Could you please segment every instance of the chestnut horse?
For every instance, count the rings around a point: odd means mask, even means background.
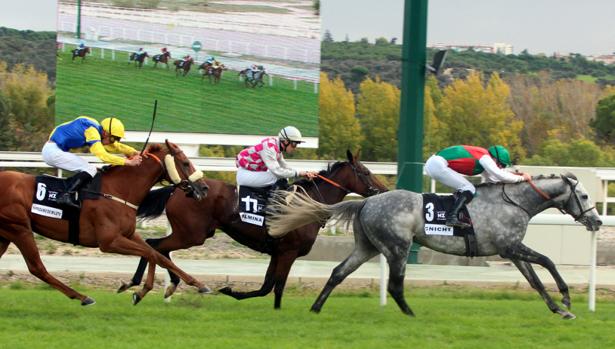
[[[171,55],[170,51],[165,51],[165,52],[161,54],[157,54],[152,57],[153,63],[154,61],[154,66],[152,67],[156,68],[158,63],[163,63],[166,65],[167,69],[169,68],[168,61],[170,57],[171,59]]]
[[[186,61],[180,60],[176,60],[174,61],[176,76],[180,75],[181,72],[182,76],[186,76],[190,70],[191,66],[194,62],[194,61],[191,57],[190,59]]]
[[[202,79],[203,81],[206,75],[209,79],[209,82],[216,84],[220,82],[222,73],[226,68],[224,64],[220,64],[215,66],[210,63],[205,62],[199,66],[199,70],[201,71],[202,75]],[[213,76],[213,81],[212,79]]]
[[[307,225],[290,232],[282,238],[274,238],[269,235],[266,228],[241,222],[238,211],[238,194],[235,186],[218,180],[207,179],[208,195],[204,200],[197,202],[166,188],[152,191],[139,208],[138,216],[152,218],[161,215],[166,205],[166,214],[172,228],[172,234],[161,238],[145,240],[155,249],[170,259],[170,251],[187,248],[203,244],[206,239],[212,237],[218,228],[240,243],[255,250],[272,256],[263,283],[259,290],[244,292],[235,291],[228,287],[222,288],[219,292],[240,299],[264,296],[275,290],[274,308],[279,309],[283,292],[291,266],[297,258],[308,254],[314,243],[321,225],[317,223]],[[359,160],[348,151],[348,161],[335,163],[326,170],[320,172],[320,177],[312,181],[301,180],[294,183],[302,188],[314,199],[324,203],[331,204],[342,201],[347,194],[352,192],[365,196],[370,196],[387,190]],[[136,273],[128,283],[124,283],[117,291],[122,292],[133,286],[139,285],[148,261],[142,258]],[[171,296],[177,287],[179,279],[170,272],[171,284],[165,292],[165,297]]]
[[[77,48],[71,51],[72,53],[72,61],[74,61],[76,57],[80,57],[82,58],[82,62],[85,60],[86,56],[86,55],[90,53],[90,47],[85,46],[82,48]]]
[[[149,57],[148,53],[145,51],[144,51],[140,54],[139,54],[135,52],[131,53],[129,57],[129,61],[134,61],[135,67],[140,68],[143,66],[145,58]]]
[[[136,218],[136,209],[156,182],[169,178],[179,187],[195,197],[189,201],[201,200],[204,196],[206,188],[202,181],[197,180],[203,176],[201,172],[195,170],[192,164],[178,146],[167,141],[166,146],[152,144],[148,149],[141,165],[136,167],[121,166],[107,167],[101,177],[100,200],[83,200],[79,223],[79,244],[86,247],[98,247],[101,251],[106,252],[140,256],[147,259],[151,266],[143,289],[133,295],[133,304],[138,303],[153,286],[155,269],[155,264],[177,273],[187,284],[197,287],[200,292],[210,292],[207,287],[180,269],[171,261],[153,249],[135,232]],[[24,258],[30,273],[71,298],[80,300],[82,305],[88,305],[96,303],[93,299],[72,289],[48,273],[42,261],[32,233],[34,231],[45,237],[62,242],[69,242],[69,223],[65,220],[60,220],[31,213],[32,201],[35,194],[35,176],[12,171],[0,171],[0,258],[11,242],[16,245]]]

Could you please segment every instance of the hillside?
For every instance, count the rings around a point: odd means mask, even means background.
[[[56,32],[38,32],[27,30],[23,31],[2,27],[0,27],[0,60],[4,61],[8,64],[9,68],[18,63],[23,63],[33,65],[37,70],[43,71],[47,74],[51,84],[55,82],[56,72],[55,68],[56,62]]]

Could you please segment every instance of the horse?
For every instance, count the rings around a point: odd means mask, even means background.
[[[141,68],[143,64],[146,57],[149,57],[148,53],[144,51],[142,52],[144,53],[138,54],[135,52],[131,53],[129,57],[130,62],[131,61],[134,61],[135,65],[135,67]]]
[[[204,80],[205,76],[208,76],[210,84],[211,83],[218,84],[220,81],[222,73],[226,68],[224,64],[220,64],[216,66],[213,66],[212,64],[205,62],[199,66],[199,69],[202,73],[202,80]],[[212,78],[213,76],[213,80],[212,82]]]
[[[184,195],[176,195],[172,189],[153,190],[139,207],[138,218],[153,218],[159,216],[166,207],[166,214],[172,228],[172,233],[162,238],[145,240],[156,250],[168,257],[171,251],[203,244],[219,228],[236,241],[252,249],[272,256],[261,289],[245,292],[234,291],[231,287],[224,287],[218,291],[239,300],[248,298],[265,296],[273,290],[275,295],[274,308],[279,310],[285,285],[291,267],[296,259],[309,253],[316,239],[321,223],[310,224],[292,231],[282,238],[276,238],[269,235],[266,228],[241,222],[238,211],[239,197],[235,186],[218,180],[206,179],[209,190],[207,198],[199,202],[186,199]],[[303,188],[310,197],[325,203],[339,203],[350,191],[367,197],[388,190],[358,159],[358,153],[354,155],[348,150],[347,161],[337,162],[320,172],[320,177],[312,181],[300,180],[294,183],[298,187]],[[123,282],[117,292],[122,292],[133,286],[139,285],[147,263],[146,259],[142,259],[132,279],[128,283]],[[176,289],[180,280],[170,272],[171,282],[163,297],[169,297]]]
[[[197,287],[200,293],[210,292],[209,288],[177,267],[174,263],[153,249],[135,232],[137,208],[155,183],[165,179],[171,179],[176,186],[193,196],[190,200],[199,201],[206,195],[206,188],[200,179],[203,173],[195,170],[193,165],[178,146],[166,140],[166,145],[154,144],[148,147],[141,165],[136,167],[121,166],[105,167],[101,175],[100,192],[89,192],[100,198],[96,200],[84,200],[79,215],[79,223],[78,244],[87,247],[97,247],[103,252],[140,256],[147,259],[151,266],[144,287],[133,295],[133,304],[137,304],[153,286],[155,269],[155,264],[177,273],[187,284]],[[42,261],[32,233],[34,231],[43,236],[57,241],[78,243],[69,238],[69,222],[32,213],[33,197],[45,196],[45,186],[35,187],[35,176],[12,171],[0,171],[0,253],[0,258],[12,242],[18,247],[28,266],[30,273],[66,295],[71,299],[79,299],[84,306],[94,304],[95,300],[76,291],[48,273]]]
[[[169,68],[168,61],[170,57],[171,59],[171,55],[170,51],[165,51],[164,53],[155,55],[152,58],[154,65],[153,67],[156,68],[158,63],[163,63],[166,65],[167,69]]]
[[[174,63],[176,74],[178,77],[182,70],[183,70],[182,76],[186,76],[190,70],[191,66],[194,62],[193,58],[188,60],[188,61],[179,60],[175,60]]]
[[[82,63],[85,59],[87,54],[88,54],[92,51],[90,51],[90,47],[85,46],[82,48],[77,48],[72,50],[72,61],[74,61],[76,57],[81,57],[82,59]]]
[[[415,316],[403,297],[403,284],[409,247],[413,241],[439,252],[456,255],[465,255],[466,248],[463,236],[426,235],[425,230],[425,220],[429,212],[423,216],[423,198],[421,194],[403,190],[395,190],[358,201],[349,201],[334,205],[324,205],[304,196],[296,195],[288,204],[283,197],[278,197],[272,207],[273,214],[268,218],[269,232],[277,233],[291,230],[312,222],[325,220],[329,217],[337,218],[342,222],[353,222],[355,246],[351,254],[335,268],[322,291],[311,307],[312,311],[318,313],[332,290],[363,263],[381,252],[386,258],[390,269],[388,290],[404,314]],[[551,259],[531,249],[522,243],[529,221],[532,217],[548,208],[554,207],[571,216],[591,231],[597,231],[602,223],[583,185],[571,174],[556,176],[537,176],[530,181],[513,184],[490,184],[478,186],[476,196],[467,206],[473,225],[477,242],[477,256],[490,256],[498,254],[502,257],[511,260],[531,285],[540,295],[550,310],[565,319],[575,319],[575,315],[569,311],[571,306],[568,286],[560,275]],[[562,309],[553,301],[530,263],[535,263],[547,269],[553,277],[562,296],[562,303],[568,310]]]
[[[244,82],[246,87],[251,87],[253,88],[257,86],[262,88],[264,85],[263,77],[268,75],[263,67],[259,65],[259,70],[252,72],[251,76],[250,78],[248,71],[251,69],[247,68],[239,72],[238,76],[244,78]]]

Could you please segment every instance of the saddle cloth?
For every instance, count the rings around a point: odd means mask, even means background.
[[[459,219],[464,222],[470,224],[469,228],[450,227],[446,225],[446,213],[450,211],[454,203],[454,197],[451,195],[442,196],[429,193],[423,193],[423,213],[425,221],[425,233],[428,235],[439,235],[464,237],[466,245],[466,255],[471,257],[476,256],[477,248],[475,235],[470,216],[465,206],[459,211]]]
[[[266,204],[270,194],[271,186],[260,188],[244,186],[240,186],[239,191],[239,215],[242,222],[259,226],[264,227],[266,211]]]

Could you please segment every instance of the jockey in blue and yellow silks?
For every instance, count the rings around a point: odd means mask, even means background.
[[[96,167],[69,150],[88,146],[90,152],[106,163],[113,165],[138,166],[142,160],[137,150],[119,142],[125,135],[124,126],[118,118],[106,118],[99,123],[95,119],[85,116],[80,116],[74,120],[57,126],[51,133],[48,141],[44,146],[42,150],[43,159],[48,165],[65,170],[76,172],[75,180],[64,194],[58,198],[57,203],[79,207],[71,199],[71,193],[76,192],[84,184],[91,180],[95,175],[97,171]],[[111,154],[108,152],[121,153],[131,158],[126,158]]]
[[[443,184],[456,190],[455,201],[452,211],[447,214],[446,224],[450,226],[466,227],[464,223],[459,221],[457,215],[464,204],[471,201],[476,191],[474,185],[463,176],[479,174],[484,177],[485,181],[493,183],[501,182],[506,183],[513,183],[530,180],[531,175],[523,173],[517,174],[509,172],[502,169],[511,165],[510,155],[507,149],[500,145],[495,145],[486,149],[481,147],[464,145],[456,145],[444,149],[431,156],[425,163],[425,170],[426,174]]]

